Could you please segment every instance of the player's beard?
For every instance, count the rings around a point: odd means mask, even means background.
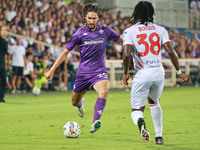
[[[87,26],[92,30],[96,28],[96,25],[94,24],[88,24]]]

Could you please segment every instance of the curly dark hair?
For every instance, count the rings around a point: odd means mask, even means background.
[[[83,12],[83,16],[85,21],[85,18],[88,12],[93,12],[97,13],[97,14],[100,20],[102,16],[101,11],[101,9],[97,6],[93,4],[88,4],[86,5],[85,6]]]
[[[153,24],[153,15],[155,15],[154,9],[152,3],[151,3],[147,1],[141,1],[135,6],[134,13],[133,11],[132,15],[130,22],[134,24],[138,22],[137,21],[140,19],[141,24],[145,24],[145,22],[152,22]]]

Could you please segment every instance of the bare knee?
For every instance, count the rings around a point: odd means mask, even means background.
[[[108,94],[108,89],[101,89],[98,93],[98,97],[101,98],[107,99],[106,98]]]
[[[140,111],[144,112],[145,108],[145,106],[142,107],[138,108],[140,109],[133,109],[132,107],[132,111]]]
[[[73,106],[77,106],[78,104],[77,100],[72,98],[72,104]]]

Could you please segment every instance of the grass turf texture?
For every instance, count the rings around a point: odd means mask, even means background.
[[[130,93],[123,90],[110,90],[106,107],[102,116],[102,126],[100,130],[93,134],[89,133],[89,131],[93,117],[94,106],[97,96],[93,90],[86,93],[85,98],[86,100],[84,105],[86,110],[85,118],[79,118],[76,108],[71,106],[71,92],[44,92],[38,97],[34,97],[31,93],[22,95],[13,95],[7,94],[6,99],[9,103],[0,103],[0,150],[51,150],[74,149],[86,150],[90,149],[103,150],[112,150],[151,149],[168,149],[195,150],[200,149],[199,137],[200,133],[199,127],[200,121],[199,116],[200,98],[200,88],[186,87],[179,88],[165,88],[160,101],[163,110],[164,126],[163,137],[165,141],[166,145],[155,145],[155,134],[148,104],[145,109],[144,118],[151,136],[150,142],[146,143],[141,139],[138,128],[133,123],[131,118]],[[67,121],[77,121],[81,127],[81,135],[76,139],[71,139],[65,138],[62,131],[62,128]]]

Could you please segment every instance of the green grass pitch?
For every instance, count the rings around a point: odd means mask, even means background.
[[[163,111],[163,122],[164,126],[163,137],[165,141],[166,145],[155,145],[155,136],[152,119],[148,105],[146,105],[144,116],[151,138],[150,142],[146,143],[140,137],[138,128],[133,123],[131,117],[130,91],[120,90],[110,90],[107,100],[107,104],[101,119],[102,123],[102,128],[94,134],[89,133],[89,129],[93,118],[94,105],[97,97],[96,93],[92,91],[87,92],[85,96],[85,105],[86,113],[84,118],[79,118],[76,108],[71,105],[71,92],[43,92],[39,97],[35,97],[30,93],[22,95],[15,95],[7,94],[6,99],[9,103],[0,103],[0,150],[60,150],[64,149],[83,150],[137,150],[150,149],[189,150],[200,150],[200,139],[199,141],[200,131],[199,129],[200,125],[200,88],[190,87],[182,87],[180,88],[165,88],[160,101]],[[71,139],[65,138],[62,131],[62,128],[67,121],[75,121],[79,123],[81,127],[81,133],[79,137],[75,139]]]

